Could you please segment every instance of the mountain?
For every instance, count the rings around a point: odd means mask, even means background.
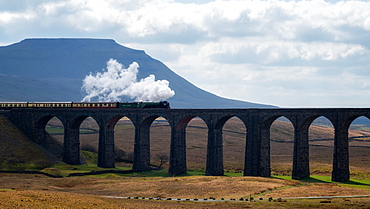
[[[131,49],[118,44],[114,40],[106,39],[26,39],[18,43],[0,47],[0,101],[80,101],[84,96],[81,90],[82,82],[86,75],[100,71],[105,68],[107,61],[111,58],[115,59],[120,63],[127,67],[133,62],[137,62],[140,65],[138,79],[154,74],[157,80],[164,79],[170,81],[170,88],[176,92],[176,95],[168,100],[171,104],[171,108],[270,108],[274,106],[260,104],[228,99],[222,98],[201,89],[192,84],[172,71],[161,62],[152,58],[143,51]],[[131,101],[127,97],[125,101]]]

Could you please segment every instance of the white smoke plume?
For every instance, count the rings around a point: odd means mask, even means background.
[[[101,72],[97,72],[95,76],[91,73],[84,78],[82,88],[87,94],[82,101],[85,102],[89,102],[95,99],[102,102],[110,102],[121,101],[121,96],[128,96],[136,101],[158,101],[167,99],[175,95],[175,93],[169,86],[169,82],[166,80],[155,80],[155,76],[151,75],[137,82],[137,76],[139,67],[138,63],[134,62],[126,69],[124,68],[122,64],[111,58],[107,63],[107,67]]]

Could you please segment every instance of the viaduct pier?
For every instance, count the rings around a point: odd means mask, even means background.
[[[62,108],[20,108],[0,113],[6,116],[36,143],[40,143],[46,138],[45,126],[51,118],[57,117],[64,125],[63,161],[69,164],[80,164],[80,150],[79,129],[82,122],[88,117],[92,117],[99,126],[98,166],[108,168],[114,167],[114,128],[119,119],[126,117],[131,120],[135,128],[134,156],[133,171],[145,171],[150,170],[150,127],[155,118],[162,117],[167,120],[171,128],[169,173],[176,175],[187,173],[186,156],[186,127],[190,120],[196,117],[201,118],[208,127],[207,151],[206,175],[224,175],[223,160],[222,129],[227,120],[233,117],[239,118],[245,124],[246,139],[244,156],[244,176],[270,177],[270,126],[278,118],[283,116],[290,120],[294,128],[294,145],[292,179],[302,179],[310,176],[308,130],[312,122],[317,118],[322,116],[330,120],[334,127],[334,146],[332,180],[340,182],[349,180],[350,176],[349,165],[349,151],[348,130],[350,125],[357,117],[364,116],[370,119],[370,108],[287,108],[265,109],[155,109],[84,109]]]

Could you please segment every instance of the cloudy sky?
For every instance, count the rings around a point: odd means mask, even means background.
[[[20,41],[26,38],[48,38],[69,37],[108,38],[128,47],[145,50],[149,55],[163,62],[174,71],[199,87],[223,97],[287,107],[370,107],[370,1],[361,1],[309,0],[305,1],[265,0],[140,0],[0,0],[0,45],[6,45]]]

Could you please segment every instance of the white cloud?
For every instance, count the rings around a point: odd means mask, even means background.
[[[277,62],[288,62],[294,59],[299,59],[301,62],[306,61],[320,60],[331,61],[365,55],[369,51],[364,47],[357,44],[334,43],[328,42],[313,42],[309,43],[301,42],[274,40],[270,40],[266,38],[252,38],[248,37],[246,38],[222,39],[216,42],[209,42],[201,49],[206,56],[213,57],[214,62],[239,63],[263,63],[265,64]]]
[[[181,0],[109,0],[105,1],[93,0],[26,0],[21,3],[10,0],[1,0],[0,5],[0,37],[2,43],[12,43],[28,37],[90,37],[111,38],[126,46],[142,49],[155,58],[165,62],[170,68],[198,86],[222,96],[257,102],[286,106],[312,105],[317,106],[338,106],[350,104],[354,106],[363,106],[367,105],[370,71],[369,57],[370,39],[370,2],[351,0],[347,1],[327,0],[295,1],[273,0],[205,0],[201,1]]]

